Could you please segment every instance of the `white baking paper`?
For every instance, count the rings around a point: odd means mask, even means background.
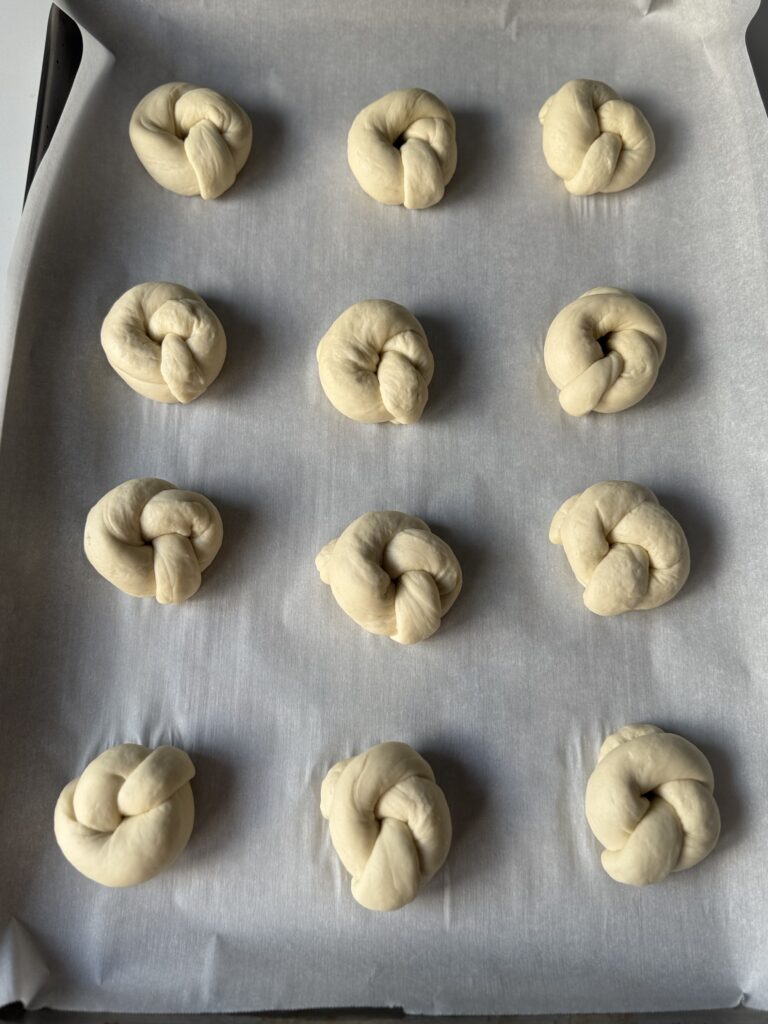
[[[569,2],[422,0],[180,2],[68,0],[85,34],[85,57],[61,125],[32,189],[15,255],[5,353],[12,360],[0,456],[2,663],[0,902],[7,915],[0,998],[65,1009],[181,1012],[390,1005],[425,1013],[633,1011],[768,1004],[768,767],[766,387],[768,128],[742,39],[756,0],[573,0]],[[582,809],[585,784],[605,734],[638,720],[683,733],[711,759],[723,822],[721,844],[703,864],[645,891],[622,887],[605,875]],[[386,738],[408,741],[430,761],[452,809],[456,837],[446,867],[412,905],[393,915],[374,915],[355,904],[318,809],[320,783],[330,764]],[[136,889],[110,891],[82,878],[54,843],[51,815],[60,789],[105,747],[123,741],[178,744],[195,762],[196,827],[186,852],[167,873]],[[547,541],[550,517],[565,498],[602,479],[631,479],[651,487],[684,527],[693,553],[691,579],[677,600],[659,610],[603,620],[587,612],[562,551]],[[458,553],[466,587],[435,638],[409,649],[366,634],[343,614],[313,568],[316,551],[361,512],[386,507],[421,515]],[[196,597],[178,608],[126,597],[98,576],[83,557],[81,536],[88,508],[121,480],[156,475],[210,496],[224,517],[225,543]],[[562,306],[599,283],[628,288],[657,309],[669,332],[669,353],[651,396],[620,416],[566,417],[542,366],[543,336]],[[343,308],[367,296],[395,299],[424,322],[437,363],[429,404],[418,426],[361,426],[338,415],[320,391],[314,352],[318,340]],[[101,321],[114,300],[134,283],[173,280],[199,290],[224,322],[230,351],[220,379],[190,407],[157,405],[133,393],[108,366],[98,341]],[[174,196],[153,183],[131,151],[127,128],[132,107],[153,86],[173,79],[208,85],[236,99],[254,119],[254,152],[234,187],[216,202]],[[459,168],[440,205],[418,213],[376,204],[360,190],[346,166],[346,131],[358,110],[390,89],[417,84],[437,93],[457,115]],[[625,194],[572,198],[543,162],[537,111],[547,97],[571,77],[604,79],[643,110],[656,132],[658,155],[646,178]]]

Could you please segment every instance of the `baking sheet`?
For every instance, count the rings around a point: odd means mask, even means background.
[[[63,119],[31,192],[11,276],[5,358],[12,361],[0,456],[2,663],[0,897],[7,916],[0,953],[0,1000],[81,1010],[193,1012],[361,1005],[444,1013],[632,1011],[768,1004],[768,921],[763,868],[768,835],[766,772],[765,324],[767,315],[766,122],[742,40],[756,2],[653,2],[267,2],[204,3],[72,0],[65,6],[85,30],[85,56]],[[717,851],[698,867],[643,892],[616,885],[604,874],[583,814],[583,789],[604,735],[628,721],[651,721],[691,738],[712,761],[724,829]],[[394,915],[374,915],[356,906],[318,810],[319,785],[330,763],[388,737],[408,741],[430,760],[452,808],[456,838],[446,867],[415,903]],[[137,889],[111,892],[80,877],[57,851],[51,819],[59,789],[105,747],[121,741],[179,744],[195,761],[196,830],[175,868]],[[564,498],[599,480],[615,478],[648,484],[685,527],[693,557],[691,580],[675,602],[656,611],[603,620],[588,614],[561,550],[547,543],[548,520]],[[434,639],[409,649],[365,633],[341,613],[313,568],[314,553],[360,512],[393,507],[422,516],[453,546],[464,568],[465,589]],[[125,597],[93,573],[80,548],[86,510],[117,482],[154,474],[209,495],[224,516],[225,544],[196,597],[177,609]],[[669,352],[656,388],[641,405],[620,415],[573,420],[561,412],[542,365],[543,334],[557,310],[601,282],[628,288],[653,305],[669,330]],[[346,306],[363,297],[389,297],[410,307],[426,326],[437,368],[425,417],[417,427],[365,426],[342,419],[321,394],[313,352],[320,336]],[[139,398],[109,369],[98,342],[101,318],[127,287],[149,279],[177,280],[201,292],[224,322],[230,350],[221,378],[191,407],[166,407]],[[155,186],[131,152],[126,125],[135,102],[159,82],[179,79],[209,85],[237,99],[254,119],[254,152],[234,188],[215,203],[176,197]],[[420,213],[376,205],[357,187],[345,163],[346,130],[359,108],[390,89],[410,84],[432,89],[456,113],[460,167],[440,206]],[[537,109],[562,82],[578,76],[607,80],[644,111],[657,133],[657,161],[639,185],[623,195],[571,198],[543,163]]]

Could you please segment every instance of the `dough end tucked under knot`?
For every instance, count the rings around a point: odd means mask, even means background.
[[[357,623],[371,633],[388,636],[400,644],[412,644],[428,638],[439,629],[442,618],[454,603],[461,589],[462,577],[460,566],[451,548],[433,533],[421,519],[395,511],[367,512],[349,525],[338,538],[326,545],[317,556],[316,565],[323,581],[329,585],[338,604]]]
[[[151,750],[138,744],[126,743],[108,749],[89,764],[81,775],[66,786],[58,799],[54,814],[54,830],[57,842],[67,860],[83,875],[105,886],[114,887],[132,886],[147,881],[168,867],[186,847],[194,825],[194,803],[190,783],[195,774],[194,766],[186,753],[173,746],[161,746]]]
[[[443,792],[436,783],[431,767],[414,749],[402,742],[384,742],[355,757],[341,761],[330,769],[321,787],[321,813],[329,822],[332,843],[343,865],[352,877],[352,895],[366,909],[380,911],[397,910],[413,900],[444,863],[450,848],[452,833],[450,813]]]
[[[711,766],[700,750],[683,737],[665,732],[654,725],[630,725],[609,736],[601,747],[597,765],[588,782],[586,792],[586,816],[592,832],[605,849],[601,858],[604,869],[615,880],[629,885],[642,886],[662,881],[669,873],[693,867],[707,856],[716,845],[720,830],[720,815],[713,796],[714,782]]]
[[[675,596],[687,580],[690,568],[690,556],[686,537],[677,521],[661,506],[653,492],[642,486],[628,481],[607,481],[595,485],[565,501],[552,519],[549,536],[551,543],[562,545],[573,572],[584,588],[583,603],[597,615],[610,616],[633,610],[647,610],[663,605]]]

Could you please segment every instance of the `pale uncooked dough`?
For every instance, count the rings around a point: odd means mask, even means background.
[[[621,99],[614,90],[602,82],[589,80],[571,80],[546,101],[538,115],[543,128],[543,150],[548,165],[563,181],[569,192],[578,195],[620,191],[633,185],[646,173],[655,156],[655,139],[650,125],[637,107]]]
[[[689,549],[683,530],[650,490],[640,485],[624,481],[609,481],[596,484],[565,501],[551,521],[549,540],[556,544],[562,544],[574,574],[585,589],[583,599],[587,608],[599,615],[608,616],[631,610],[653,609],[672,599],[686,582],[690,567]]]
[[[195,775],[194,766],[186,753],[173,746],[161,746],[151,750],[132,742],[109,748],[87,765],[81,776],[68,784],[59,795],[54,814],[54,832],[65,858],[83,875],[105,886],[114,887],[132,886],[149,880],[169,866],[185,848],[194,824],[194,804],[190,781]]]
[[[622,289],[603,286],[588,291],[564,308],[552,321],[545,340],[544,357],[547,374],[560,391],[559,400],[562,407],[569,415],[580,416],[590,412],[613,413],[629,408],[641,400],[653,387],[666,352],[666,332],[659,318],[650,307]]]
[[[252,141],[252,127],[249,117],[237,103],[208,88],[201,88],[182,82],[172,82],[155,88],[139,102],[132,115],[129,128],[130,140],[139,159],[150,175],[166,189],[185,196],[201,195],[203,199],[217,198],[233,185],[250,152]]]
[[[222,325],[214,313],[195,292],[178,284],[150,282],[134,286],[115,302],[104,320],[101,332],[101,343],[110,365],[127,384],[141,395],[163,403],[188,403],[199,397],[218,376],[226,357],[226,339]]]
[[[421,887],[429,881],[444,863],[450,848],[452,833],[450,813],[443,793],[426,761],[406,743],[384,742],[355,757],[338,762],[327,774],[321,788],[321,813],[329,822],[332,842],[343,865],[352,877],[351,887],[354,898],[365,908],[378,911],[397,910],[413,900]]]
[[[424,330],[418,320],[403,306],[387,300],[364,300],[353,305],[338,317],[318,345],[317,354],[321,384],[331,403],[344,415],[354,420],[370,423],[388,422],[398,424],[409,424],[418,421],[428,400],[428,386],[433,376],[434,362]]]
[[[601,858],[604,869],[615,881],[638,886],[659,882],[670,873],[693,867],[708,855],[716,845],[720,830],[720,815],[713,796],[714,782],[710,764],[698,748],[681,736],[665,732],[654,725],[629,725],[608,737],[601,747],[597,766],[589,780],[586,791],[586,815],[592,832],[605,849]]]
[[[421,519],[394,511],[368,512],[351,523],[338,538],[325,545],[316,558],[316,565],[322,580],[329,585],[338,604],[357,623],[371,633],[388,636],[400,644],[412,644],[428,638],[439,628],[442,618],[454,603],[461,589],[462,577],[460,566],[451,548],[433,533]]]
[[[348,163],[359,184],[369,196],[384,204],[403,205],[409,209],[420,209],[432,206],[439,202],[456,169],[457,155],[454,117],[438,97],[422,89],[410,88],[391,92],[365,107],[355,118],[348,135]]]
[[[222,543],[223,529],[220,516],[214,505],[202,494],[178,489],[168,481],[152,478],[140,478],[124,482],[105,494],[89,512],[85,526],[84,545],[86,556],[97,571],[119,589],[128,594],[139,597],[155,597],[160,604],[181,603],[194,594],[200,586],[202,573],[213,561]]]

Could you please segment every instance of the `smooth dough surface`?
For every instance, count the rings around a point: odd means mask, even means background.
[[[450,848],[452,833],[451,818],[445,797],[426,761],[406,743],[384,742],[355,757],[338,762],[327,774],[321,788],[321,813],[329,822],[332,842],[341,862],[352,877],[351,887],[354,898],[365,908],[378,911],[397,910],[413,900],[421,887],[429,881],[444,863]]]
[[[104,320],[101,332],[101,343],[110,365],[131,388],[145,397],[164,403],[189,403],[201,395],[218,376],[226,357],[226,337],[220,321],[198,294],[176,283],[148,282],[132,287],[115,302]]]
[[[677,594],[687,579],[690,567],[689,547],[681,527],[649,489],[628,481],[608,481],[593,485],[583,492],[568,499],[555,514],[550,527],[549,540],[563,547],[573,572],[584,588],[583,603],[597,615],[610,616],[633,610],[647,610],[663,605]]]
[[[138,597],[155,597],[160,604],[181,603],[197,591],[201,582],[201,574],[213,561],[222,543],[223,529],[220,516],[214,505],[202,494],[178,489],[169,482],[154,478],[140,478],[124,482],[105,494],[89,512],[85,525],[84,547],[87,558],[98,572],[123,592]]]
[[[701,751],[681,736],[665,732],[654,725],[629,725],[608,737],[601,747],[596,767],[588,782],[586,793],[586,815],[592,832],[605,849],[601,858],[604,869],[615,881],[638,886],[659,882],[670,873],[692,867],[706,857],[716,845],[720,830],[720,815],[713,796],[714,784],[712,769]]]
[[[171,746],[161,746],[151,750],[135,743],[126,743],[108,749],[92,761],[78,778],[69,783],[60,794],[54,813],[54,829],[57,842],[68,861],[86,877],[109,887],[131,886],[147,881],[169,866],[185,848],[194,825],[194,804],[190,781],[195,775],[194,767],[186,752]]]
[[[140,101],[131,117],[129,131],[131,143],[141,163],[154,180],[168,190],[184,196],[200,196],[204,199],[218,198],[233,185],[250,152],[252,141],[252,126],[249,117],[237,103],[208,88],[200,88],[184,82],[171,82],[155,88]]]
[[[539,120],[543,127],[543,152],[548,165],[563,181],[569,193],[580,195],[621,191],[634,185],[647,171],[655,157],[655,139],[650,125],[637,107],[621,99],[611,87],[599,81],[577,79],[568,82],[546,101],[539,113]]]
[[[434,360],[424,331],[420,323],[405,307],[387,300],[364,300],[351,306],[336,319],[318,345],[317,358],[321,383],[326,395],[335,408],[351,419],[368,423],[390,422],[396,424],[410,424],[419,420],[428,399],[428,386],[434,373]]]
[[[559,400],[563,410],[575,417],[591,412],[612,413],[624,410],[638,403],[653,387],[666,352],[667,339],[664,327],[653,310],[628,292],[614,287],[602,286],[586,292],[559,312],[548,329],[544,349],[545,366],[550,379],[560,391]]]
[[[325,545],[316,558],[316,566],[323,581],[329,585],[338,604],[357,623],[371,633],[388,636],[400,644],[412,644],[428,638],[439,628],[442,618],[454,603],[461,589],[462,577],[460,566],[451,548],[433,533],[421,519],[395,511],[367,512],[351,523],[338,538]]]
[[[348,134],[348,161],[355,178],[366,193],[383,204],[404,206],[409,209],[427,208],[439,202],[456,169],[457,157],[455,122],[452,114],[441,100],[423,89],[409,88],[391,92],[365,107],[355,118]]]

